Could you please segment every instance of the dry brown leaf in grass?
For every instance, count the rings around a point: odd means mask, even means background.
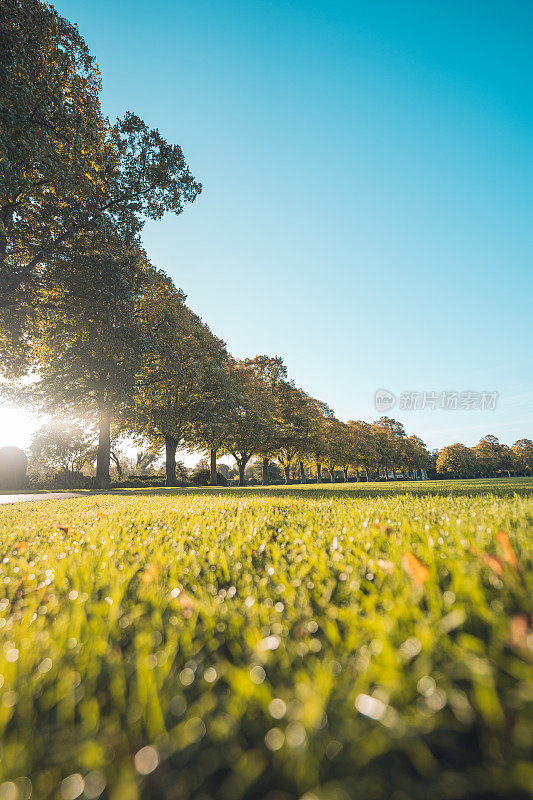
[[[66,524],[68,525],[61,525],[57,526],[59,530],[65,533],[65,534],[69,534],[71,531],[72,530],[70,525]]]
[[[470,548],[471,553],[479,558],[496,574],[500,576],[504,574],[504,570],[502,562],[498,557],[479,550],[476,548]]]
[[[517,572],[521,572],[520,564],[510,542],[508,534],[501,530],[497,533],[497,538],[503,552],[503,557],[504,561],[513,567]]]
[[[391,575],[394,571],[394,565],[392,561],[384,559],[378,559],[376,563],[379,568]]]
[[[23,577],[19,583],[19,584],[15,592],[15,598],[18,600],[22,599],[27,593],[25,587],[25,582]]]
[[[517,614],[511,619],[509,631],[509,643],[514,647],[521,650],[532,649],[529,641],[532,631],[532,621],[530,615],[524,613]]]
[[[150,564],[142,576],[142,579],[144,583],[148,584],[154,581],[157,577],[158,572],[156,564]]]
[[[402,557],[402,565],[404,569],[414,582],[419,585],[423,585],[430,575],[430,572],[427,566],[422,562],[411,552],[406,552]]]
[[[14,549],[14,553],[17,555],[28,550],[30,546],[28,541],[22,541],[15,544]]]

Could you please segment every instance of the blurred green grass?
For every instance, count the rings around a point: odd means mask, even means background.
[[[0,508],[2,561],[0,572],[0,799],[85,797],[118,800],[239,800],[312,800],[530,797],[533,780],[533,637],[527,625],[532,585],[531,540],[533,501],[527,480],[519,479],[508,497],[493,483],[480,494],[461,481],[445,487],[397,483],[395,487],[363,484],[213,491],[149,490]],[[420,586],[401,567],[404,553],[411,552],[429,568],[429,579]],[[497,532],[507,531],[521,570],[503,562]],[[498,555],[501,575],[479,553]]]

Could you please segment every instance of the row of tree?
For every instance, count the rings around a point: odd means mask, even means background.
[[[308,436],[302,436],[298,449],[289,464],[285,459],[286,447],[282,453],[272,450],[272,458],[251,458],[244,470],[244,481],[256,483],[274,483],[323,479],[325,465],[329,481],[396,477],[410,478],[427,473],[435,477],[502,477],[517,474],[533,474],[533,441],[521,438],[511,448],[499,442],[495,436],[487,435],[472,449],[458,443],[428,454],[418,437],[406,437],[401,426],[394,420],[383,418],[372,424],[358,422],[340,423],[331,415],[322,420],[321,429],[307,428]],[[79,423],[62,419],[51,419],[35,432],[30,449],[30,464],[33,478],[69,484],[87,480],[79,471],[94,473],[96,450],[93,432]],[[157,442],[151,447],[133,453],[124,450],[119,439],[115,436],[111,448],[111,462],[116,480],[158,479],[162,475]],[[180,483],[225,483],[239,477],[239,469],[222,462],[214,463],[217,456],[225,451],[223,446],[217,453],[211,451],[211,460],[203,456],[193,469],[187,469],[181,460],[176,462],[173,478]]]
[[[40,397],[40,407],[48,411],[71,409],[72,414],[89,403],[98,422],[98,443],[96,449],[97,485],[108,486],[110,460],[118,464],[117,449],[112,442],[125,434],[149,443],[152,452],[165,451],[166,484],[176,485],[176,452],[183,447],[209,451],[211,482],[216,484],[216,465],[218,456],[230,453],[237,465],[240,484],[244,483],[246,468],[253,459],[262,462],[262,483],[269,483],[269,462],[278,462],[288,483],[291,479],[291,469],[297,468],[302,481],[311,469],[319,482],[325,466],[332,479],[339,470],[346,481],[350,469],[356,477],[382,475],[395,477],[398,470],[407,477],[432,466],[432,458],[418,436],[407,437],[401,423],[384,416],[372,424],[361,421],[340,422],[326,404],[317,400],[289,381],[282,359],[263,356],[242,360],[233,359],[200,321],[181,305],[185,320],[190,324],[189,336],[176,318],[162,336],[160,350],[149,359],[140,359],[135,372],[133,360],[129,362],[128,383],[110,367],[106,382],[95,383],[91,373],[84,368],[85,356],[78,362],[79,348],[72,354],[63,340],[55,349],[43,344],[42,364],[47,366],[36,383],[23,391],[33,404]],[[32,453],[73,471],[94,458],[91,436],[83,426],[54,422],[35,434]],[[102,412],[98,392],[103,386],[108,407]],[[158,341],[153,332],[161,327],[151,326],[151,340]],[[48,353],[56,352],[57,362],[52,363]],[[103,465],[106,480],[99,481]],[[65,370],[64,358],[69,362],[68,374]],[[168,313],[170,304],[161,307]]]

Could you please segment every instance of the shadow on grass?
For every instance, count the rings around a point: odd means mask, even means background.
[[[483,479],[409,482],[401,481],[359,483],[317,484],[298,484],[273,486],[219,487],[147,488],[117,489],[104,493],[109,495],[146,496],[204,495],[211,496],[246,496],[297,497],[311,500],[325,498],[363,498],[402,495],[415,496],[473,496],[483,494],[492,494],[498,496],[527,496],[533,494],[533,478],[513,478],[509,479]]]

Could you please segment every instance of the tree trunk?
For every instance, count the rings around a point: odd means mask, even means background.
[[[344,482],[347,482],[348,480],[348,469],[346,466],[344,469],[343,467]]]
[[[269,459],[267,458],[263,458],[262,461],[262,485],[268,485],[268,475]]]
[[[218,482],[217,477],[217,472],[216,461],[217,449],[213,447],[210,451],[210,486],[217,486]]]
[[[239,478],[239,486],[244,486],[245,484],[245,470],[247,461],[243,460],[242,460],[238,462]]]
[[[359,468],[356,468],[356,481],[359,482],[360,482],[360,477]]]
[[[364,471],[365,473],[366,482],[369,482],[369,475],[368,470],[366,467]]]
[[[108,489],[110,486],[110,452],[111,448],[110,427],[110,417],[107,411],[101,410],[99,413],[99,436],[97,454],[97,460],[96,475],[94,484],[96,489]]]
[[[397,478],[395,467],[392,468],[393,476],[394,480],[398,479]]]
[[[112,451],[110,453],[110,457],[114,464],[117,471],[117,475],[120,480],[122,479],[123,475],[123,471],[118,457],[116,453]]]
[[[384,470],[385,480],[388,481],[389,481],[388,468],[389,467],[385,467]]]
[[[320,483],[321,481],[321,470],[322,466],[320,462],[317,461],[316,463],[317,477],[317,483]]]
[[[302,460],[299,460],[300,477],[302,485],[305,481],[305,472],[304,465]]]
[[[165,439],[165,458],[166,480],[166,486],[173,487],[177,486],[176,465],[176,457],[177,441],[174,437],[166,436]]]
[[[285,478],[285,482],[286,484],[290,484],[290,463],[284,467]]]
[[[330,466],[329,468],[331,479],[331,483],[334,483],[335,481],[334,467]]]

